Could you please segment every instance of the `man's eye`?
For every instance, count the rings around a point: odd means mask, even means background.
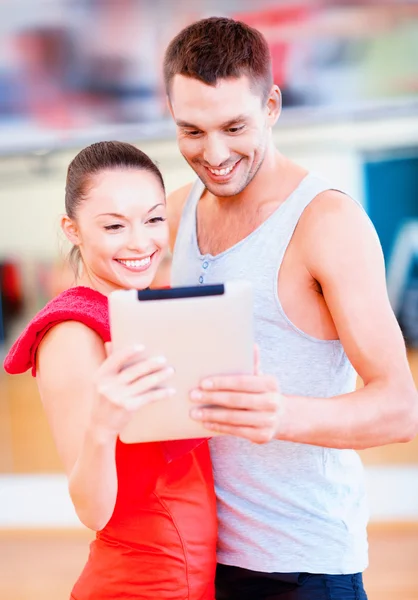
[[[233,133],[238,133],[238,132],[243,130],[244,129],[244,125],[240,126],[234,127],[232,127],[228,129],[228,132]]]
[[[192,130],[194,131],[188,131],[184,132],[187,133],[185,134],[191,137],[197,137],[201,132],[197,130]]]

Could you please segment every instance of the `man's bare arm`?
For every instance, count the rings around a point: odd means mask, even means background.
[[[307,267],[313,278],[319,282],[342,344],[351,362],[364,383],[364,387],[354,392],[330,399],[291,397],[284,399],[283,416],[277,435],[281,438],[324,446],[363,448],[397,442],[408,441],[416,435],[418,427],[418,397],[408,363],[403,337],[388,300],[383,255],[376,235],[366,215],[352,200],[337,192],[327,192],[318,197],[306,211],[300,223],[299,239],[304,240],[303,252]]]

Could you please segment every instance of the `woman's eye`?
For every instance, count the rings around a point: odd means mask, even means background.
[[[110,231],[114,231],[119,229],[123,227],[123,225],[119,224],[112,224],[114,225],[109,225],[104,227],[105,230]]]
[[[162,217],[155,217],[150,219],[149,219],[148,223],[154,224],[160,222],[162,222],[166,221],[166,218]]]

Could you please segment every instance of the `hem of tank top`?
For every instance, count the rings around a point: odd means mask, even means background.
[[[303,568],[308,566],[305,564],[295,566],[295,568],[288,568],[284,570],[278,570],[271,567],[267,570],[264,565],[262,569],[251,568],[247,562],[245,567],[241,564],[235,564],[241,561],[230,559],[217,559],[217,564],[245,569],[246,570],[263,573],[283,573],[306,572],[312,574],[342,575],[351,575],[364,572],[369,566],[369,558],[368,556],[362,561],[362,565],[356,565],[352,567],[348,566],[347,568],[325,568],[317,566],[314,570],[311,565],[309,568]]]

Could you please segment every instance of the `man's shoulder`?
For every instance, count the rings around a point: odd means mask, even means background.
[[[375,250],[380,245],[376,231],[364,208],[350,196],[337,190],[327,190],[317,195],[307,207],[299,222],[296,233],[297,247],[304,254],[307,264],[315,264],[322,270],[327,264],[336,263],[336,256],[344,256],[354,258],[360,253],[369,253]]]
[[[173,249],[182,213],[188,197],[193,186],[193,182],[191,182],[171,192],[167,197],[167,213],[170,231],[170,243],[171,249]]]
[[[318,194],[307,206],[301,217],[300,223],[305,230],[305,234],[309,230],[313,233],[324,228],[329,227],[337,228],[342,227],[347,228],[351,226],[355,226],[359,221],[368,221],[365,211],[361,208],[360,204],[349,195],[342,191],[334,189],[327,189]]]
[[[175,190],[168,194],[167,199],[167,204],[169,208],[173,207],[174,208],[183,207],[186,200],[190,193],[193,186],[193,182],[190,182],[185,185]]]

